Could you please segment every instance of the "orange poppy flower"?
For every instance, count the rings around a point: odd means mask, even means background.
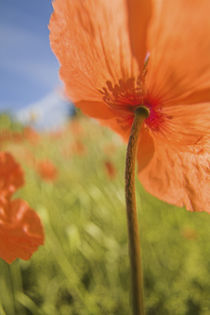
[[[17,258],[28,260],[31,256],[44,241],[44,234],[42,225],[40,220],[36,212],[31,209],[25,201],[18,199],[11,201],[10,200],[2,207],[0,204],[0,236],[1,240],[0,245],[0,257],[6,261],[6,262],[10,263]]]
[[[95,0],[55,0],[53,4],[54,10],[49,27],[51,32],[50,37],[52,48],[61,63],[60,75],[65,84],[65,90],[70,99],[89,116],[96,118],[128,139],[136,107],[143,105],[148,107],[151,115],[145,120],[140,136],[138,157],[139,171],[139,177],[146,190],[161,199],[179,206],[183,206],[192,211],[208,211],[209,197],[207,182],[208,178],[210,99],[210,21],[209,16],[210,0],[196,1],[180,0],[175,1],[151,0],[117,0],[111,1]]]
[[[80,120],[76,118],[70,122],[69,125],[69,129],[72,134],[77,137],[79,136],[79,137],[84,134],[84,130],[83,129],[80,121],[78,121]]]
[[[39,174],[42,178],[43,180],[50,181],[54,181],[57,177],[58,174],[57,169],[53,163],[49,160],[43,160],[38,163],[37,169]]]
[[[110,179],[111,179],[115,178],[116,174],[116,169],[114,165],[111,161],[107,160],[105,160],[104,163],[104,165],[106,173]]]
[[[85,146],[81,140],[75,139],[75,140],[72,145],[70,149],[71,152],[77,155],[85,155],[86,151],[86,150]]]
[[[185,226],[181,232],[181,234],[185,239],[189,240],[193,240],[198,239],[199,235],[198,235],[197,231],[191,228],[186,226],[186,228]]]
[[[0,152],[0,240],[1,238],[0,247],[0,257],[9,263],[11,263],[15,258],[29,259],[34,251],[37,250],[38,246],[42,245],[44,240],[44,234],[41,222],[38,216],[28,205],[25,201],[19,199],[11,200],[12,194],[24,184],[23,173],[18,163],[14,159],[10,153],[4,152]]]
[[[30,142],[30,143],[34,145],[38,143],[40,139],[40,137],[38,133],[32,128],[28,126],[24,128],[23,133],[23,138],[24,138]]]
[[[22,170],[20,167],[20,165],[16,162],[11,154],[6,152],[0,152],[0,202],[2,201],[6,198],[10,198],[13,193],[24,184],[24,178]]]

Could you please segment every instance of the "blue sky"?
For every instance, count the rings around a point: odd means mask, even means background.
[[[50,48],[49,39],[48,23],[52,12],[51,0],[0,0],[0,111],[5,110],[16,110],[29,105],[43,99],[54,91],[61,83],[58,77],[58,63]]]

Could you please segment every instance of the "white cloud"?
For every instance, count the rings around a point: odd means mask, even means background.
[[[24,124],[29,124],[38,129],[42,129],[46,130],[51,129],[56,129],[60,127],[68,120],[70,112],[72,106],[67,99],[65,99],[61,91],[57,90],[52,91],[42,99],[37,102],[33,103],[22,109],[16,112],[14,115],[17,120]]]

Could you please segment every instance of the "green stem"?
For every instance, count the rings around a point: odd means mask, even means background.
[[[138,142],[139,135],[142,124],[145,118],[148,117],[149,113],[148,109],[143,106],[139,106],[135,112],[134,120],[132,126],[129,140],[127,148],[126,162],[125,179],[125,192],[126,198],[127,220],[128,225],[129,247],[130,258],[131,272],[132,292],[133,304],[133,315],[144,315],[143,292],[143,279],[141,262],[140,249],[140,239],[138,225],[137,213],[136,208],[135,185],[135,168],[136,154]]]

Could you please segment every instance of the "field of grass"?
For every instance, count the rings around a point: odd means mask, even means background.
[[[71,122],[60,132],[36,134],[30,130],[21,131],[22,127],[10,123],[6,116],[1,116],[1,134],[6,134],[5,130],[13,130],[14,136],[1,140],[1,150],[12,152],[15,158],[20,162],[25,173],[25,186],[14,195],[27,201],[33,209],[39,213],[45,228],[45,245],[40,247],[29,261],[16,260],[11,266],[0,259],[0,315],[130,315],[130,282],[127,240],[127,229],[124,196],[124,163],[126,146],[117,135],[90,119],[80,118]],[[162,202],[145,192],[137,179],[137,205],[142,204],[139,216],[144,273],[146,315],[210,315],[210,215],[203,213],[191,213]],[[41,161],[50,160],[55,166],[57,172],[53,178],[48,180],[41,175],[38,166]]]

